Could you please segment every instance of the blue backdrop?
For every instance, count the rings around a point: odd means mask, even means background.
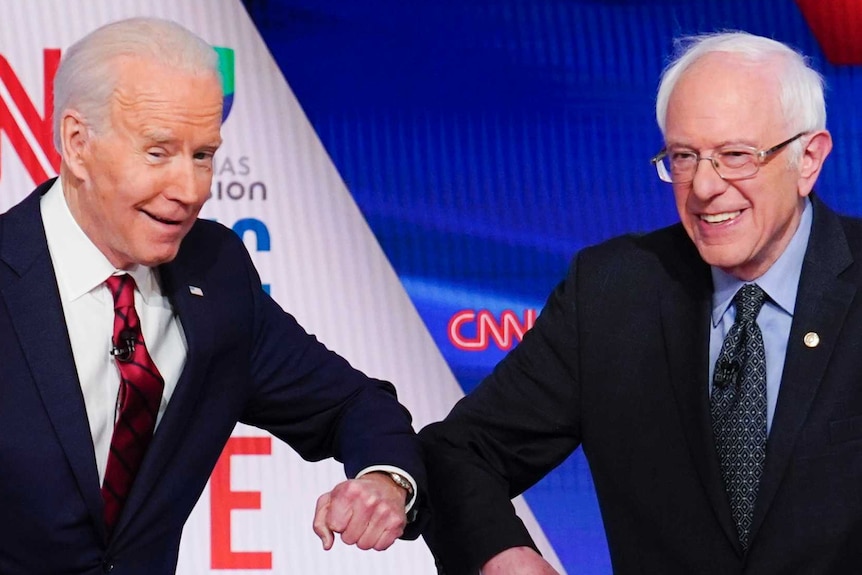
[[[493,338],[485,350],[464,350],[453,341],[448,325],[457,312],[487,310],[499,320],[507,309],[523,319],[526,310],[538,309],[563,274],[575,250],[621,233],[652,229],[677,220],[670,189],[658,180],[648,160],[663,145],[654,118],[654,96],[659,76],[679,35],[739,28],[787,42],[809,55],[828,82],[827,103],[835,147],[817,186],[820,195],[838,211],[861,214],[859,146],[862,127],[857,103],[862,75],[858,66],[832,64],[813,30],[854,58],[853,46],[841,44],[848,20],[859,23],[862,4],[853,1],[828,3],[785,0],[580,0],[268,0],[247,2],[251,16],[465,391],[470,390],[509,349]],[[569,572],[605,574],[612,571],[587,463],[579,451],[526,495],[529,503]],[[481,328],[467,321],[460,334],[477,338]],[[809,25],[816,16],[821,27]]]

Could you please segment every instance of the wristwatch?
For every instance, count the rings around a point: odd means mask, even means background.
[[[413,498],[414,492],[412,485],[405,477],[400,474],[396,472],[386,472],[387,474],[394,483],[405,490],[407,493],[405,503],[409,502]]]

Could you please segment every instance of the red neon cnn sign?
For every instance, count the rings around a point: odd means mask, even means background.
[[[492,341],[501,350],[509,350],[522,340],[526,332],[534,325],[538,312],[534,309],[526,309],[523,313],[523,318],[519,318],[513,310],[503,310],[498,320],[489,310],[480,310],[476,311],[465,309],[454,314],[449,322],[447,331],[450,342],[457,348],[464,351],[483,351],[487,349]]]

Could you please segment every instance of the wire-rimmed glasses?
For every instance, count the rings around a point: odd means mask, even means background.
[[[660,179],[665,182],[677,184],[688,183],[693,180],[701,160],[708,160],[721,178],[725,180],[738,180],[750,178],[757,174],[760,166],[768,159],[808,132],[800,132],[792,137],[768,149],[759,150],[753,147],[733,144],[719,148],[710,156],[702,156],[697,152],[688,148],[670,149],[664,148],[650,160],[655,167]]]

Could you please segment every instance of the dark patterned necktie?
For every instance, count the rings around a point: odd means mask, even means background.
[[[765,294],[757,284],[749,284],[742,287],[734,297],[736,320],[725,338],[716,364],[711,402],[712,427],[725,487],[742,547],[747,550],[754,507],[766,452],[766,379],[765,350],[761,331],[755,320],[764,302]]]
[[[111,276],[106,283],[113,296],[114,304],[113,355],[118,366],[121,378],[117,402],[117,415],[102,490],[102,496],[105,504],[104,517],[109,534],[113,531],[153,434],[164,385],[164,380],[147,352],[134,304],[135,281],[130,275]]]

